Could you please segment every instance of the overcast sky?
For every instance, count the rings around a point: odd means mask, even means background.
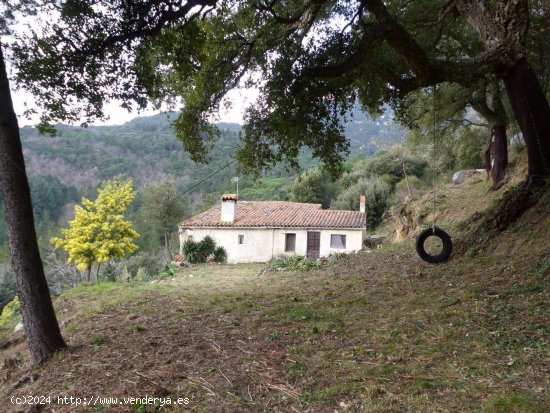
[[[243,123],[243,113],[245,108],[257,98],[257,91],[253,90],[238,89],[230,92],[226,98],[231,104],[231,109],[222,109],[219,114],[219,119],[215,121],[224,122]],[[109,114],[110,119],[104,122],[97,122],[93,125],[120,125],[125,123],[138,116],[150,116],[159,113],[159,111],[151,109],[140,113],[136,112],[129,113],[127,110],[122,108],[118,102],[110,102],[106,107],[105,113]],[[16,113],[18,117],[19,126],[32,125],[38,123],[38,116],[31,118],[24,117],[25,104],[32,105],[33,100],[31,95],[23,91],[18,91],[12,90],[12,96]]]

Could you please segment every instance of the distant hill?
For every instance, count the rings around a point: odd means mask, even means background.
[[[56,177],[67,185],[72,185],[83,191],[96,186],[100,182],[119,174],[126,174],[142,185],[165,174],[173,174],[182,186],[189,187],[223,166],[232,158],[239,141],[238,134],[242,125],[231,123],[220,123],[219,127],[223,131],[222,136],[210,154],[210,162],[206,164],[198,164],[190,160],[189,155],[183,151],[182,146],[175,136],[170,123],[175,117],[175,113],[136,118],[120,126],[92,126],[84,128],[62,125],[58,125],[58,136],[54,138],[39,135],[35,128],[28,126],[21,129],[21,133],[29,175],[48,175]],[[346,126],[346,134],[350,139],[351,155],[362,154],[372,154],[382,147],[388,147],[401,140],[404,132],[394,125],[391,118],[372,120],[359,111],[354,111],[352,120]],[[221,191],[230,184],[229,178],[236,175],[235,164],[200,186],[204,192]],[[294,172],[288,172],[283,164],[268,172],[266,177],[277,178],[293,176]],[[309,168],[317,163],[305,150],[301,162],[302,168]]]

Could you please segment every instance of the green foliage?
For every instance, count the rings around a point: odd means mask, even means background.
[[[374,178],[362,179],[342,192],[331,204],[331,208],[336,209],[355,210],[359,210],[359,200],[361,195],[366,195],[366,205],[368,225],[372,228],[376,227],[380,223],[382,215],[387,208],[391,191],[391,186],[380,177],[372,177]]]
[[[149,253],[145,253],[141,252],[141,253],[136,254],[129,257],[126,262],[126,265],[129,271],[133,274],[137,274],[140,269],[151,275],[156,274],[162,270],[162,266],[158,257]]]
[[[344,134],[343,122],[355,108],[358,100],[363,109],[375,114],[380,114],[385,103],[394,103],[421,84],[414,76],[429,71],[431,62],[444,54],[444,78],[478,79],[484,76],[476,59],[482,59],[480,44],[466,20],[448,12],[440,31],[432,25],[417,26],[418,19],[437,20],[439,8],[425,2],[399,2],[365,7],[359,2],[277,2],[260,8],[253,2],[222,3],[201,2],[193,19],[186,18],[188,3],[174,4],[167,10],[157,10],[155,2],[139,7],[124,7],[117,1],[99,8],[91,7],[88,0],[71,4],[71,13],[62,12],[56,22],[43,28],[43,37],[30,35],[14,46],[18,79],[45,109],[42,121],[51,122],[60,118],[72,120],[100,118],[104,115],[103,101],[116,97],[122,99],[125,106],[145,107],[149,97],[158,105],[164,102],[172,104],[181,97],[184,108],[174,123],[178,136],[194,160],[206,160],[206,154],[221,135],[219,128],[208,122],[209,116],[217,112],[225,95],[243,81],[261,89],[260,98],[247,109],[243,140],[237,155],[242,165],[257,173],[281,160],[296,167],[302,146],[309,147],[315,157],[323,160],[331,173],[338,172],[350,145]],[[404,51],[414,38],[414,49],[422,50],[423,59],[415,59]],[[72,105],[68,105],[64,97],[74,94],[80,98]],[[461,61],[464,73],[455,71],[455,61]],[[65,82],[66,74],[80,73],[70,82]],[[369,25],[357,16],[368,13]],[[297,16],[291,25],[282,16]],[[383,40],[391,33],[395,38],[390,43]],[[399,31],[389,23],[399,20]],[[421,69],[410,61],[423,62]],[[415,36],[405,36],[409,29]],[[326,24],[337,20],[340,24]]]
[[[205,236],[198,244],[198,253],[200,262],[205,262],[208,258],[209,256],[213,255],[216,248],[216,244],[213,238],[209,236]]]
[[[361,169],[361,163],[355,167],[353,173],[361,172],[362,176],[381,176],[386,175],[390,177],[391,183],[393,185],[403,178],[406,172],[408,176],[413,175],[419,177],[424,174],[427,163],[424,159],[404,155],[395,150],[391,151],[380,151],[374,156],[365,160]]]
[[[19,315],[20,311],[20,306],[18,297],[16,297],[11,301],[2,309],[0,317],[0,327],[4,327],[12,323],[17,316]]]
[[[163,269],[158,275],[158,277],[162,279],[166,278],[170,278],[175,276],[177,272],[178,267],[167,264]]]
[[[314,260],[298,255],[293,255],[288,257],[278,257],[273,259],[268,262],[267,267],[273,270],[291,270],[304,271],[323,267],[323,260]]]
[[[107,341],[106,337],[99,335],[95,335],[90,339],[90,343],[95,346],[99,346],[105,344]]]
[[[227,253],[224,247],[220,246],[219,246],[214,250],[213,257],[214,262],[221,263],[225,262],[227,259]]]
[[[453,84],[444,84],[439,86],[436,92],[436,105],[434,114],[434,98],[433,91],[420,90],[411,94],[402,102],[398,111],[398,119],[411,128],[406,137],[406,144],[417,151],[426,153],[432,167],[439,171],[479,168],[483,167],[483,154],[487,139],[490,134],[488,128],[471,124],[468,120],[466,109],[471,102],[486,103],[488,90],[485,84],[475,85],[471,88],[466,88]],[[488,126],[496,119],[484,119]]]
[[[36,176],[32,175],[29,178],[29,182],[33,207],[33,211],[37,220],[50,219],[56,221],[60,216],[61,210],[67,203],[77,201],[78,199],[78,192],[74,186],[68,186],[63,184],[57,177],[46,175],[40,175]]]
[[[483,156],[486,144],[486,137],[479,129],[468,128],[461,130],[458,137],[458,141],[455,147],[456,158],[455,169],[476,169],[484,167],[484,161]]]
[[[493,397],[486,403],[483,409],[483,413],[542,413],[543,409],[538,407],[532,394],[525,392],[510,392],[505,394],[501,394]]]
[[[0,285],[0,311],[8,303],[13,300],[16,294],[15,279],[15,274],[11,268],[10,269],[6,269],[2,275],[3,276],[2,281]]]
[[[183,244],[183,253],[185,257],[188,262],[193,263],[201,262],[201,257],[200,253],[199,244],[189,237]]]
[[[213,238],[208,235],[199,242],[195,242],[192,238],[188,238],[183,244],[183,252],[187,261],[193,264],[196,263],[203,263],[207,261],[209,257],[213,257],[214,262],[224,262],[227,258],[226,250],[222,246],[217,246]]]
[[[510,148],[511,151],[517,154],[522,153],[524,150],[525,152],[526,147],[524,142],[520,140],[516,140],[511,143]]]
[[[148,274],[146,269],[142,267],[139,267],[136,273],[135,279],[138,281],[142,282],[145,281],[150,278],[149,274]]]
[[[185,199],[177,188],[175,178],[170,176],[165,176],[162,181],[150,184],[141,191],[142,203],[140,211],[142,222],[156,232],[158,237],[168,239],[170,235],[177,227],[177,223],[184,219],[188,215],[185,205]],[[164,246],[168,249],[168,244]]]
[[[118,275],[117,280],[118,281],[127,283],[131,281],[132,277],[132,275],[128,269],[129,268],[125,265],[124,265]]]
[[[95,263],[100,263],[114,258],[121,257],[138,249],[133,240],[139,236],[133,228],[132,223],[124,219],[123,213],[134,198],[134,193],[131,180],[124,180],[120,178],[116,178],[110,181],[106,181],[99,190],[97,199],[93,202],[83,197],[81,206],[75,206],[75,219],[69,223],[69,228],[62,230],[63,238],[52,238],[52,242],[56,248],[62,248],[69,253],[68,261],[76,264],[79,269],[83,270]]]
[[[305,171],[300,177],[298,177],[295,181],[292,187],[290,200],[298,202],[315,203],[321,203],[323,207],[328,208],[332,199],[336,197],[339,191],[339,187],[332,179],[332,177],[327,169],[321,166]]]
[[[113,282],[117,281],[118,278],[116,266],[110,261],[109,261],[105,264],[107,265],[102,266],[100,277],[103,281],[107,280],[108,281]]]

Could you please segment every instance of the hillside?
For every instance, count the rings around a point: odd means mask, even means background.
[[[116,398],[152,396],[190,399],[188,405],[166,407],[161,411],[230,412],[431,412],[542,413],[550,410],[550,366],[548,349],[550,344],[550,252],[547,241],[550,237],[549,190],[538,203],[505,231],[479,249],[455,255],[447,264],[427,265],[415,255],[412,239],[345,257],[322,268],[303,272],[269,271],[262,265],[200,265],[150,283],[102,283],[64,291],[54,301],[69,348],[40,370],[32,370],[22,334],[5,333],[0,362],[5,380],[0,385],[1,398],[30,395],[59,396]],[[462,225],[452,224],[479,215],[491,202],[515,185],[513,180],[501,191],[491,191],[485,181],[473,179],[451,189],[439,217],[456,241],[460,241]],[[42,411],[71,412],[159,411],[152,406],[129,405],[122,399],[94,400],[92,406],[48,405]]]
[[[190,186],[227,164],[235,153],[239,140],[240,125],[223,123],[219,124],[222,134],[209,156],[208,164],[198,164],[190,160],[189,155],[184,152],[170,125],[170,121],[174,119],[174,113],[137,118],[121,126],[92,126],[85,128],[58,125],[58,137],[41,136],[32,126],[20,129],[29,175],[53,175],[67,185],[71,185],[83,190],[90,186],[94,187],[101,181],[123,173],[131,177],[140,184],[156,180],[163,174],[173,174],[182,185]],[[346,134],[350,139],[350,150],[352,155],[371,154],[382,148],[388,147],[401,140],[404,134],[393,122],[388,114],[381,120],[373,120],[356,110],[346,127]],[[233,189],[229,178],[236,175],[236,166],[231,166],[203,184],[200,189],[209,192]],[[265,178],[294,176],[281,165],[266,173]],[[301,165],[305,170],[318,163],[304,150],[300,160]],[[254,184],[245,181],[243,189]]]

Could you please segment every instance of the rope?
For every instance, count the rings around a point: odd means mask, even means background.
[[[436,153],[435,155],[436,147],[436,101],[436,95],[437,89],[435,84],[433,87],[433,137],[432,160],[432,192],[433,196],[432,203],[432,231],[435,235],[435,224],[436,202],[436,194],[435,175],[435,171]]]

